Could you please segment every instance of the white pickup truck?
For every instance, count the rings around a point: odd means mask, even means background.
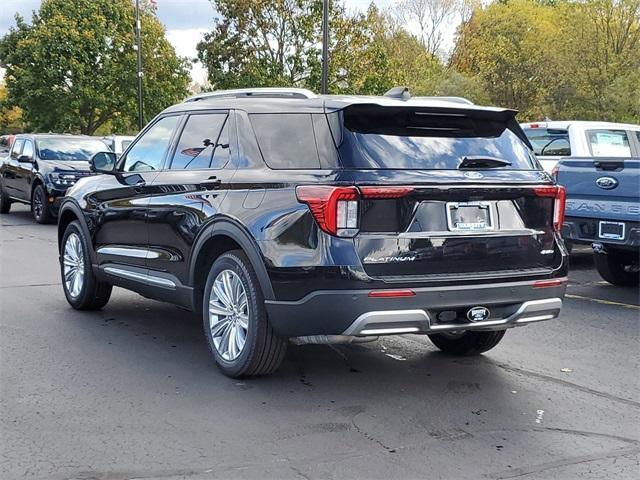
[[[534,148],[534,152],[547,173],[553,173],[554,168],[561,159],[569,157],[617,157],[624,158],[635,157],[640,154],[640,125],[585,121],[549,121],[545,122],[522,123],[521,126]]]

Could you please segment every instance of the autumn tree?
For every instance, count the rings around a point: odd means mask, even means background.
[[[121,131],[133,130],[137,113],[136,86],[135,17],[133,3],[129,0],[44,0],[29,25],[21,16],[16,16],[16,24],[0,41],[0,62],[5,69],[9,103],[22,107],[24,120],[36,131],[59,131],[92,134],[106,123]],[[186,96],[189,79],[186,60],[178,57],[165,37],[164,28],[148,7],[142,14],[142,52],[144,68],[144,106],[147,120],[167,106]]]

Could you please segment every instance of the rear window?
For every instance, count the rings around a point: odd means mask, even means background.
[[[544,156],[571,156],[571,151],[568,132],[566,129],[538,128],[525,128],[524,131],[533,147],[535,155]]]
[[[588,142],[591,153],[594,157],[631,157],[631,151],[629,139],[626,131],[622,130],[598,129],[596,130],[590,130],[586,132]]]
[[[516,170],[530,170],[538,167],[526,145],[507,125],[507,121],[490,115],[485,118],[480,118],[484,113],[475,112],[470,114],[453,112],[422,111],[406,108],[373,108],[362,105],[349,107],[338,114],[342,120],[331,119],[330,123],[339,147],[340,157],[345,168],[371,169],[457,169],[464,157],[483,156],[507,160],[512,164],[506,168]]]

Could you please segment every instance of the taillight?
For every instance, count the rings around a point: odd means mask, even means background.
[[[354,236],[358,231],[358,201],[360,197],[358,189],[354,187],[320,186],[298,186],[295,191],[299,201],[307,204],[320,229],[330,234],[345,237]]]
[[[566,192],[564,186],[542,186],[540,187],[535,187],[534,190],[537,196],[542,197],[550,197],[555,199],[554,206],[553,224],[556,231],[561,232],[564,221],[566,201]]]
[[[369,199],[394,199],[406,196],[413,192],[414,188],[402,186],[396,187],[394,186],[388,187],[368,186],[366,187],[360,187],[360,191],[363,197]]]
[[[379,200],[392,199],[397,199],[408,195],[414,191],[414,187],[398,186],[366,186],[360,187],[350,186],[346,187],[330,186],[307,186],[298,186],[295,191],[299,201],[307,204],[320,228],[327,233],[343,237],[351,237],[357,235],[359,228],[359,199],[375,199]]]

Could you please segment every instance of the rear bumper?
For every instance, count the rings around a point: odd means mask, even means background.
[[[528,281],[493,284],[416,288],[410,289],[416,294],[410,297],[376,298],[369,297],[370,290],[315,291],[298,301],[277,301],[269,300],[265,302],[271,324],[280,335],[290,337],[317,335],[378,335],[408,333],[434,333],[456,330],[498,330],[528,323],[556,318],[560,311],[567,281],[566,277],[559,279],[561,284],[538,288],[535,281]],[[481,306],[489,309],[489,316],[481,321],[471,321],[466,317],[469,309]]]
[[[595,242],[610,245],[615,245],[624,248],[640,248],[640,222],[611,220],[604,218],[566,217],[563,224],[562,236],[565,240],[575,244],[591,244]],[[621,240],[608,239],[599,237],[599,221],[604,221],[621,222],[625,224],[625,238]]]

